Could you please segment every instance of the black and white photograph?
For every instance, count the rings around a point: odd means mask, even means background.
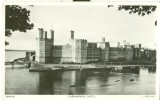
[[[50,3],[46,4],[14,4],[4,4],[5,14],[5,77],[4,81],[5,87],[5,95],[67,95],[78,96],[89,95],[93,96],[98,95],[156,95],[156,72],[157,67],[156,62],[157,42],[156,44],[157,14],[157,4],[116,4],[110,4],[106,2],[100,5],[86,3],[82,4],[62,4],[58,5]]]

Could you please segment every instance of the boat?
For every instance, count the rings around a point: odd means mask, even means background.
[[[74,84],[72,85],[69,86],[71,87],[75,87],[77,85]]]

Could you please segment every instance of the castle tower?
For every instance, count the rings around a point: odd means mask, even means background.
[[[39,32],[39,38],[43,38],[43,32],[44,32],[42,28],[38,28]]]
[[[54,30],[50,30],[52,43],[52,47],[54,44]]]
[[[72,29],[70,32],[71,35],[70,40],[71,49],[72,53],[72,61],[78,63],[86,63],[87,61],[87,40],[81,39],[74,39],[74,32]]]
[[[102,42],[97,43],[97,46],[101,48],[101,54],[100,52],[101,57],[100,57],[102,61],[109,61],[109,49],[110,47],[109,42],[105,42],[105,38],[103,36],[102,41]]]
[[[45,39],[47,39],[47,31],[45,31]]]
[[[125,48],[126,45],[126,40],[123,40],[123,44]]]
[[[105,42],[105,46],[104,53],[105,51],[104,56],[104,61],[109,61],[109,50],[110,46],[109,42]]]
[[[71,30],[70,32],[70,36],[69,43],[72,47],[73,44],[75,39],[74,38],[74,30]]]
[[[71,39],[74,39],[74,32],[75,31],[71,30]]]
[[[102,42],[105,42],[105,37],[103,37],[102,40]]]
[[[50,63],[51,61],[51,41],[50,43],[51,40],[47,38],[47,31],[45,31],[45,37],[43,37],[44,30],[41,28],[37,29],[39,30],[39,38],[36,38],[37,42],[36,57],[36,61],[42,63]]]
[[[71,58],[73,62],[75,62],[75,58],[76,54],[75,56],[76,47],[76,43],[75,45],[76,41],[74,38],[74,31],[72,29],[70,32],[70,36],[69,43],[71,46],[71,50],[72,54],[71,52],[72,57],[73,58]]]
[[[72,51],[72,61],[78,63],[86,63],[87,61],[87,40],[81,39],[75,39],[73,40]]]
[[[51,47],[51,62],[55,62],[53,61],[54,59],[53,60],[54,52],[53,54],[54,46],[54,30],[50,30],[51,36],[51,41],[50,39]]]
[[[120,48],[120,42],[117,42],[117,47]]]
[[[44,32],[43,28],[38,28],[39,32],[39,36],[40,37],[36,38],[36,61],[39,62],[40,62],[40,42],[43,38],[43,32]]]
[[[141,57],[141,44],[139,44],[139,50],[138,53],[139,51],[138,56],[139,60]]]

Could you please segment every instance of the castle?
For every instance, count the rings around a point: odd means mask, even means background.
[[[84,63],[98,61],[117,61],[121,60],[126,61],[131,61],[135,59],[140,59],[141,57],[141,44],[138,45],[138,46],[127,44],[126,41],[123,41],[125,45],[121,46],[119,41],[117,47],[111,47],[109,43],[105,41],[105,38],[102,38],[102,42],[88,42],[87,40],[83,39],[74,39],[74,31],[72,30],[70,31],[71,35],[70,37],[69,44],[63,45],[54,45],[54,31],[52,30],[50,30],[51,36],[51,38],[47,38],[47,31],[45,31],[41,28],[39,28],[39,38],[36,38],[37,43],[36,56],[36,61],[40,62],[41,63],[65,63],[63,62]]]

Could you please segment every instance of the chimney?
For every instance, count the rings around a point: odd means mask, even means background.
[[[47,31],[45,31],[45,38],[47,38]]]
[[[43,28],[38,28],[39,32],[39,38],[43,38]]]
[[[71,30],[71,39],[74,39],[74,32],[75,31]]]
[[[105,42],[105,37],[103,37],[102,40],[102,42]]]

